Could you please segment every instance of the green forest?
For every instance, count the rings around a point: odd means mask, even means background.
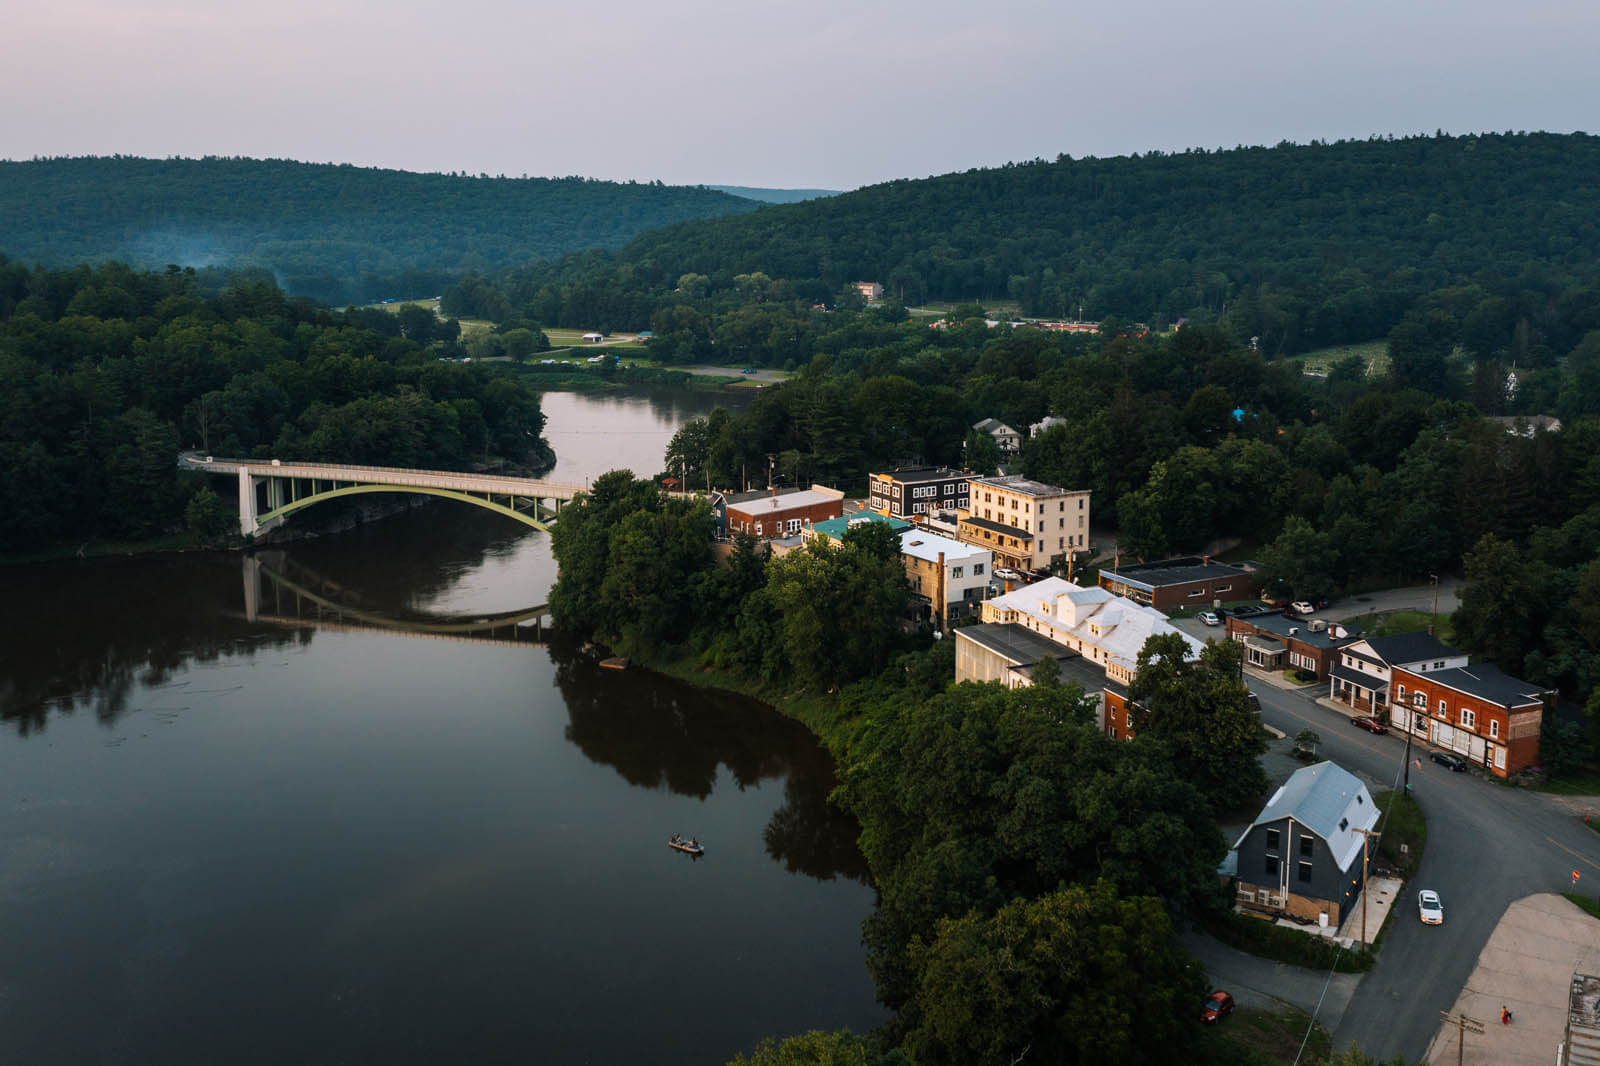
[[[437,295],[448,282],[468,271],[496,271],[585,249],[618,247],[640,232],[671,223],[753,210],[756,202],[704,188],[598,181],[579,177],[544,178],[418,173],[341,165],[221,157],[163,160],[113,156],[0,161],[0,251],[20,262],[56,267],[114,259],[154,270],[168,265],[262,269],[288,293],[337,305]]]
[[[1538,324],[1562,290],[1591,283],[1600,262],[1600,189],[1591,178],[1600,162],[1600,138],[1580,134],[1509,134],[1425,136],[1106,158],[1041,160],[918,180],[903,180],[736,217],[682,223],[644,233],[614,254],[587,253],[486,278],[513,308],[535,304],[545,324],[646,329],[659,311],[708,313],[720,294],[732,299],[742,275],[783,280],[782,298],[834,305],[842,286],[860,280],[882,282],[893,302],[914,307],[928,301],[1015,302],[1025,316],[1140,322],[1158,330],[1181,320],[1225,324],[1231,335],[1272,357],[1385,336],[1429,291],[1472,284],[1505,303],[1487,318]],[[1515,338],[1499,342],[1516,355]]]
[[[136,272],[118,264],[48,272],[0,259],[0,554],[37,552],[55,545],[156,538],[177,532],[203,541],[225,534],[233,514],[204,475],[177,469],[180,448],[233,457],[285,457],[449,469],[548,463],[538,395],[506,373],[441,357],[459,355],[459,326],[433,316],[362,310],[335,313],[303,300],[291,300],[269,282],[245,280],[210,293],[194,271]]]

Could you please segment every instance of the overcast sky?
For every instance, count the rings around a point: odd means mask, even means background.
[[[56,0],[13,7],[0,40],[0,157],[127,154],[145,156],[245,155],[435,171],[836,189],[1021,160],[1435,131],[1594,130],[1600,101],[1600,3],[1589,0],[1111,0],[1090,5],[1073,0],[891,0],[803,5],[746,0],[452,0],[272,0]]]

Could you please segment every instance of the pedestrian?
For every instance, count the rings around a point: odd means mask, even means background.
[[[1505,1005],[1502,1005],[1502,1025],[1509,1025],[1511,1022],[1511,1014]]]

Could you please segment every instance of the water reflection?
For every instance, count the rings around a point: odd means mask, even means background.
[[[859,831],[853,818],[827,801],[835,779],[831,759],[803,726],[737,694],[691,688],[639,669],[620,672],[602,669],[594,656],[557,638],[551,648],[556,677],[570,720],[566,736],[592,761],[611,766],[630,784],[705,799],[715,790],[719,766],[726,766],[737,788],[746,789],[765,779],[785,778],[785,800],[762,834],[768,853],[790,871],[826,880],[841,876],[865,883],[868,873],[855,841]]]

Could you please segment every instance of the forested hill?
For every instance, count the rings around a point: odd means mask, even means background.
[[[468,270],[496,270],[583,249],[618,247],[641,231],[671,223],[753,210],[753,202],[706,188],[605,182],[579,178],[516,178],[422,173],[278,160],[218,158],[158,160],[118,156],[0,162],[0,252],[13,260],[56,266],[116,259],[141,267],[230,265],[270,269],[286,291],[336,304],[436,294],[448,280]]]
[[[840,190],[810,189],[788,189],[719,185],[713,185],[708,187],[729,194],[766,203],[793,203],[838,195]]]
[[[712,280],[755,271],[797,283],[815,279],[832,291],[853,280],[878,280],[900,301],[1018,299],[1027,315],[1125,318],[1159,324],[1185,316],[1230,314],[1243,337],[1258,335],[1267,353],[1383,336],[1420,294],[1470,279],[1491,288],[1554,289],[1594,273],[1600,260],[1600,137],[1536,133],[1453,137],[1437,136],[1023,163],[920,180],[901,180],[806,203],[774,206],[747,216],[681,224],[643,234],[615,256],[635,277],[654,266],[665,292],[685,273],[705,274]],[[561,283],[595,277],[593,258],[567,265]]]

